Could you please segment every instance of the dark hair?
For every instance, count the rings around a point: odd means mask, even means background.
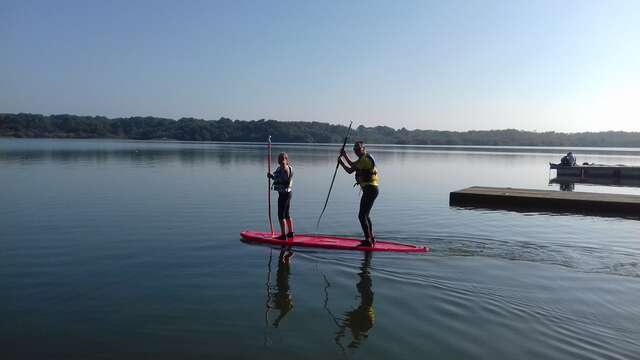
[[[358,145],[362,146],[363,148],[364,146],[364,141],[363,141],[359,140],[361,141],[357,141],[354,143],[354,147]]]

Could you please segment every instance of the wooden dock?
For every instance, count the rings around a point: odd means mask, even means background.
[[[483,187],[475,186],[450,193],[450,205],[455,206],[514,210],[519,211],[546,211],[608,216],[614,216],[618,215],[626,217],[640,218],[640,196],[634,195],[576,192],[541,190],[511,188]]]

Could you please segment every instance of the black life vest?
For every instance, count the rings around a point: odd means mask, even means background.
[[[290,192],[292,184],[292,178],[293,174],[291,165],[289,168],[289,175],[286,181],[282,178],[287,175],[286,173],[282,174],[283,170],[279,167],[274,171],[274,181],[272,186],[274,191],[283,192]]]

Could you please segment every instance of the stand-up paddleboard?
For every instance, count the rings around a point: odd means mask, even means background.
[[[275,245],[308,247],[343,250],[370,251],[383,252],[427,252],[430,248],[392,242],[376,240],[374,247],[358,246],[362,240],[357,239],[322,235],[297,235],[291,240],[279,240],[273,237],[270,232],[263,232],[247,230],[240,233],[241,237],[247,241]]]

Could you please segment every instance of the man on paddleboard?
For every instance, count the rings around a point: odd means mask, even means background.
[[[365,240],[360,243],[360,246],[364,246],[371,247],[375,245],[375,239],[372,228],[372,223],[369,215],[374,202],[378,195],[378,174],[373,157],[366,151],[363,141],[357,141],[354,145],[353,150],[358,158],[356,161],[352,161],[347,155],[343,147],[338,162],[348,174],[355,173],[356,184],[361,187],[362,193],[358,217],[364,234]]]

